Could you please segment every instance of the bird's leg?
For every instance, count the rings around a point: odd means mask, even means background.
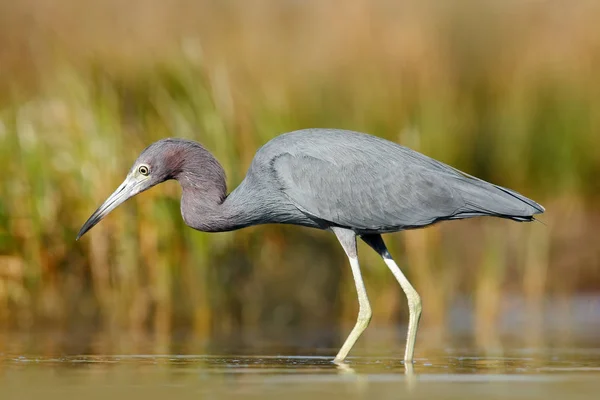
[[[393,274],[407,296],[409,309],[409,321],[406,346],[404,359],[405,363],[412,363],[417,332],[422,309],[421,298],[417,292],[404,275],[392,258],[383,241],[380,235],[365,235],[360,237],[381,256],[386,264]]]
[[[359,311],[357,321],[353,329],[336,356],[333,362],[338,364],[342,363],[362,333],[367,328],[372,316],[371,308],[360,270],[357,254],[356,237],[354,232],[346,229],[336,228],[332,228],[345,251],[349,259],[358,296],[359,306]]]

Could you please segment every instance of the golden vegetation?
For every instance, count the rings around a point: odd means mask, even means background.
[[[534,316],[547,295],[562,296],[598,289],[600,280],[599,213],[600,177],[600,6],[595,2],[515,2],[399,2],[356,0],[343,2],[243,1],[118,1],[28,0],[0,3],[0,253],[0,318],[3,326],[24,326],[45,322],[66,326],[72,322],[169,332],[176,326],[193,326],[197,332],[234,332],[241,327],[263,326],[275,328],[329,327],[334,317],[350,323],[355,319],[355,295],[344,255],[331,235],[301,228],[270,226],[223,234],[201,234],[185,227],[179,215],[178,186],[167,183],[122,206],[80,242],[73,241],[78,229],[92,211],[118,185],[141,148],[165,136],[189,137],[203,142],[224,165],[232,188],[242,179],[256,149],[277,134],[305,127],[337,127],[369,132],[409,146],[487,180],[510,187],[542,203],[548,209],[540,224],[519,224],[488,219],[442,224],[429,229],[392,235],[386,239],[424,299],[424,324],[440,329],[453,302],[465,295],[474,301],[476,332],[483,345],[493,343],[498,314],[511,294],[523,295]],[[405,321],[405,298],[377,256],[361,248],[376,323]]]

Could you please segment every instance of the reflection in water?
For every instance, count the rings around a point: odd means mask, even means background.
[[[542,399],[568,394],[569,398],[583,398],[597,394],[600,389],[600,349],[584,351],[566,351],[530,354],[526,351],[515,352],[513,357],[492,358],[475,356],[458,357],[441,354],[436,357],[418,360],[414,366],[414,373],[409,373],[400,359],[354,357],[344,366],[337,366],[331,362],[331,357],[280,357],[147,355],[36,357],[4,355],[0,358],[2,367],[0,393],[2,399],[41,395],[45,398],[60,398],[66,396],[96,396],[112,392],[116,399],[127,398],[135,391],[136,398],[159,398],[166,395],[179,396],[215,395],[273,399],[298,395],[320,398],[360,398],[368,395],[377,398],[395,398],[407,396],[413,398],[469,398],[488,396],[511,399],[527,398]]]
[[[78,329],[55,331],[44,329],[22,332],[0,332],[0,399],[27,398],[59,399],[81,397],[86,399],[105,398],[108,392],[116,400],[135,398],[149,399],[171,397],[207,398],[236,397],[268,399],[311,397],[315,399],[390,398],[432,399],[445,398],[467,399],[471,398],[542,399],[561,397],[572,399],[596,398],[600,390],[600,342],[596,303],[582,302],[585,306],[572,313],[568,334],[557,321],[549,317],[538,346],[528,345],[527,333],[521,330],[519,319],[514,319],[497,333],[496,348],[472,348],[477,341],[462,328],[469,325],[465,316],[455,311],[449,319],[455,324],[450,335],[440,342],[428,340],[437,333],[428,328],[421,331],[414,365],[405,365],[402,360],[404,327],[371,326],[344,365],[332,364],[338,345],[337,333],[308,331],[283,332],[245,331],[238,336],[208,340],[185,331],[176,331],[169,335]]]

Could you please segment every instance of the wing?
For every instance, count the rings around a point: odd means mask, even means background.
[[[324,151],[323,147],[315,154],[298,153],[294,154],[286,153],[278,157],[273,164],[283,191],[296,206],[305,213],[337,225],[362,230],[386,231],[392,229],[427,225],[440,218],[455,214],[465,203],[455,190],[445,182],[443,177],[434,173],[430,168],[413,163],[407,158],[397,152],[386,151],[375,155],[373,149],[368,152],[339,145],[326,157],[320,157]]]
[[[349,135],[328,140],[313,135],[314,141],[296,147],[275,157],[271,164],[281,189],[297,208],[310,215],[333,224],[361,231],[392,231],[428,225],[442,219],[454,219],[485,215],[492,215],[516,219],[520,216],[529,217],[536,212],[535,203],[514,192],[469,176],[451,167],[405,147],[368,135]]]

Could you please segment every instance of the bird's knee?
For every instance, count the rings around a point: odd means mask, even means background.
[[[364,308],[360,309],[358,317],[358,323],[362,326],[366,328],[370,322],[372,318],[372,311],[370,307],[366,308]]]
[[[420,296],[415,292],[409,299],[409,308],[411,312],[417,315],[420,315],[422,311],[422,304]]]

